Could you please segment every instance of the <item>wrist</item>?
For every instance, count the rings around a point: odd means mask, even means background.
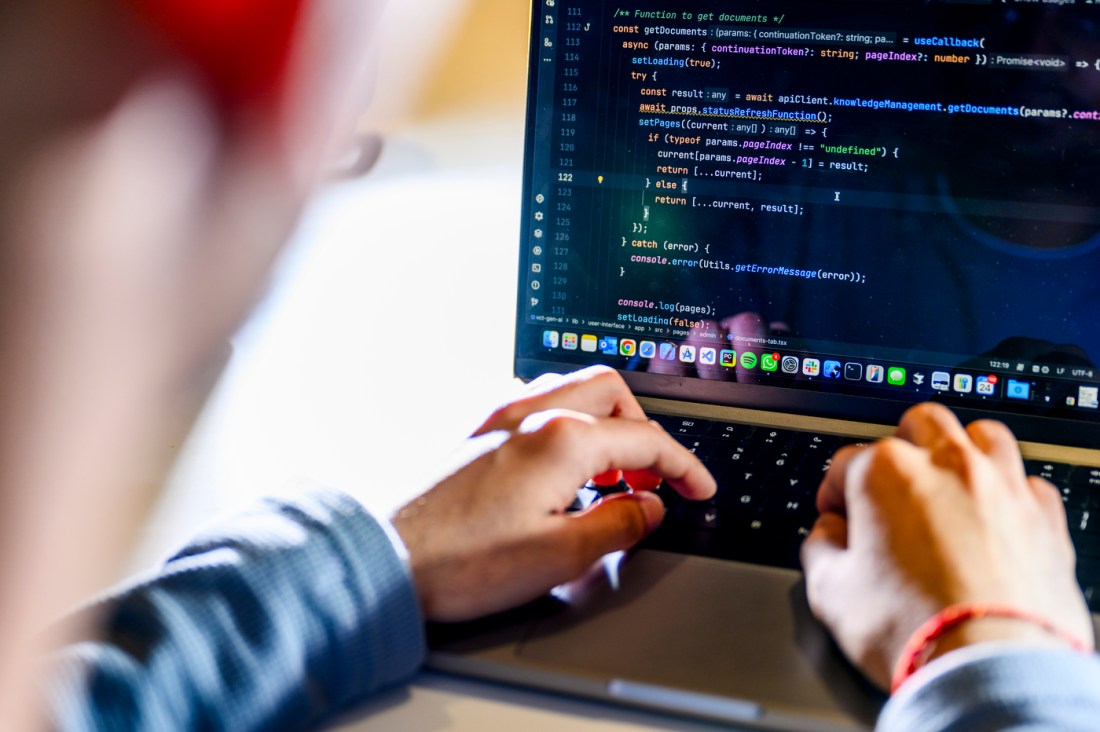
[[[1071,648],[1078,651],[1090,651],[1091,645],[1060,627],[1045,617],[1029,611],[1006,605],[976,603],[948,606],[934,615],[914,632],[906,644],[896,664],[890,689],[894,693],[917,670],[928,662],[963,647],[985,642],[1002,641],[1017,641],[1029,644]]]
[[[929,649],[924,657],[925,664],[963,647],[989,642],[1015,641],[1035,645],[1042,645],[1060,647],[1073,647],[1073,643],[1063,636],[1049,631],[1027,619],[995,616],[972,617],[947,630],[929,645]]]

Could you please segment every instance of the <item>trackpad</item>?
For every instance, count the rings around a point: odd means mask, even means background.
[[[653,551],[640,551],[625,558],[620,565],[595,580],[565,588],[566,609],[537,622],[517,651],[526,660],[567,670],[571,667],[619,680],[674,688],[765,704],[766,710],[844,718],[871,727],[885,698],[865,682],[837,652],[830,638],[810,616],[800,573]]]

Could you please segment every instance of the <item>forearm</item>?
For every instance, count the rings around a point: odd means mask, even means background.
[[[125,589],[96,607],[100,639],[68,647],[61,653],[49,692],[52,719],[60,729],[117,729],[200,728],[240,730],[305,727],[412,673],[423,660],[424,644],[422,623],[408,570],[384,528],[347,495],[317,492],[292,501],[267,501],[258,509],[208,531],[169,561],[159,573]]]
[[[1063,650],[990,643],[965,648],[938,659],[920,670],[893,696],[881,715],[877,729],[892,732],[975,732],[1034,729],[1094,730],[1100,717],[1100,660],[1096,655]]]

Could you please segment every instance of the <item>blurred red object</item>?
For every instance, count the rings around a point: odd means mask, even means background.
[[[287,68],[297,26],[302,14],[302,0],[129,0],[141,19],[194,66],[207,83],[217,100],[230,110],[257,105],[274,105],[279,101],[287,81]]]
[[[623,478],[630,488],[636,491],[649,491],[656,490],[660,485],[662,481],[661,477],[648,470],[629,470],[623,472]]]
[[[610,470],[594,476],[591,480],[594,484],[600,487],[612,487],[617,485],[622,479],[623,473],[619,470]]]

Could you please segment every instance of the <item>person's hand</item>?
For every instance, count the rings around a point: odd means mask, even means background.
[[[1092,646],[1093,632],[1089,613],[1075,579],[1074,555],[1061,498],[1054,487],[1040,478],[1026,477],[1016,440],[1002,423],[977,421],[965,429],[945,407],[930,403],[912,408],[901,421],[897,436],[865,448],[840,450],[817,495],[820,517],[802,549],[809,601],[816,616],[830,628],[844,652],[871,680],[885,688],[909,637],[920,625],[942,609],[957,603],[998,603],[1038,614]],[[930,659],[965,645],[990,640],[1009,640],[1039,644],[1067,644],[1064,640],[1026,621],[997,618],[965,621],[935,643]]]
[[[650,423],[624,382],[613,370],[596,367],[569,376],[535,381],[529,396],[497,410],[470,440],[479,456],[397,513],[392,522],[408,549],[413,576],[425,615],[432,620],[453,621],[473,618],[512,607],[535,598],[558,584],[578,577],[604,554],[632,546],[660,523],[665,512],[660,498],[645,490],[611,496],[576,514],[566,514],[580,486],[593,476],[612,470],[650,470],[687,498],[705,499],[714,494],[716,484],[702,464],[655,423]]]

